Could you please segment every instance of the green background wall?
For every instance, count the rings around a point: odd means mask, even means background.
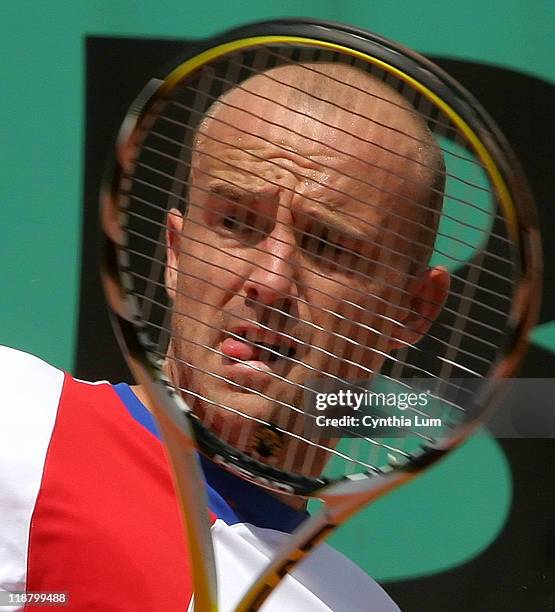
[[[555,22],[555,1],[492,0],[488,3],[471,1],[367,2],[320,0],[269,2],[203,2],[198,4],[174,0],[53,2],[43,3],[24,0],[8,8],[0,22],[0,44],[3,50],[0,75],[4,97],[1,137],[0,224],[3,230],[0,251],[3,281],[0,292],[0,342],[38,355],[57,366],[73,369],[79,286],[84,140],[85,36],[89,34],[184,38],[202,37],[245,22],[283,16],[311,16],[354,24],[378,32],[425,53],[500,65],[555,82],[555,44],[552,32]],[[385,579],[429,573],[462,563],[487,546],[502,528],[511,504],[512,486],[508,465],[495,440],[477,439],[421,480],[381,501],[336,538],[334,542],[375,576]],[[537,343],[555,352],[555,326],[546,324],[536,335]],[[431,515],[429,499],[431,491],[442,499]],[[365,528],[365,544],[361,547],[360,532]]]

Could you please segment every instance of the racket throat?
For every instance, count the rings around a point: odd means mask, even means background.
[[[297,564],[319,544],[324,541],[340,524],[332,521],[333,512],[327,512],[332,508],[326,508],[317,515],[308,519],[292,537],[286,548],[267,566],[252,585],[236,608],[236,612],[249,612],[259,610],[273,590],[285,576],[291,572]]]

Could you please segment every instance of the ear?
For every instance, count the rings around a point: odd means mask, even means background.
[[[425,335],[442,310],[448,295],[450,286],[450,277],[446,268],[439,266],[428,270],[420,277],[412,279],[407,289],[409,304],[399,322],[403,324],[394,332],[397,340],[393,340],[392,349],[404,348],[408,344],[415,344]]]
[[[181,212],[173,207],[168,213],[166,223],[166,260],[165,277],[166,291],[171,300],[175,300],[175,292],[177,283],[179,252],[180,254],[180,239],[183,227],[183,216]]]

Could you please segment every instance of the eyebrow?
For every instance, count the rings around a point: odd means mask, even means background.
[[[337,207],[330,203],[322,200],[317,203],[311,202],[307,210],[302,211],[309,221],[314,220],[339,233],[351,239],[360,240],[367,240],[370,238],[367,233],[351,223],[338,211]]]
[[[212,181],[207,188],[209,193],[233,202],[244,201],[249,201],[264,194],[265,189],[252,189],[229,183],[220,181]]]
[[[322,199],[317,202],[309,202],[307,207],[303,207],[304,210],[300,211],[307,219],[307,221],[315,221],[323,225],[332,230],[344,235],[348,238],[358,240],[367,240],[370,238],[367,233],[349,222],[338,211],[338,207],[333,203]],[[208,191],[212,194],[232,202],[246,203],[265,194],[266,188],[253,189],[218,180],[211,182],[208,186]]]

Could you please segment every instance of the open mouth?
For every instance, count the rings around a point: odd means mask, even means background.
[[[253,356],[249,358],[252,360],[274,362],[281,358],[291,358],[295,356],[296,351],[294,347],[284,343],[274,344],[266,342],[254,340],[248,338],[249,333],[245,331],[238,334],[236,334],[252,348]]]
[[[296,346],[286,338],[279,334],[255,329],[236,329],[232,330],[233,336],[225,339],[222,344],[221,349],[225,356],[238,360],[245,361],[254,361],[268,363],[272,363],[285,358],[290,359],[296,356]]]

